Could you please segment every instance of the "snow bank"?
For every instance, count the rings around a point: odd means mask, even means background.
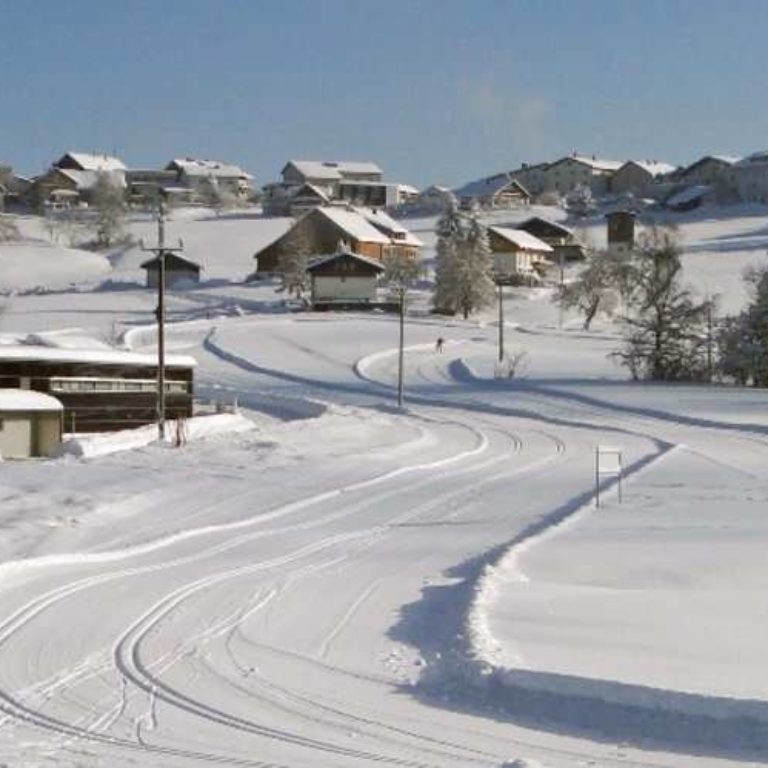
[[[60,455],[70,455],[83,458],[90,458],[147,446],[157,441],[157,427],[153,424],[134,429],[114,432],[83,435],[73,435],[65,439],[60,450]],[[255,428],[255,423],[240,414],[218,414],[214,415],[194,417],[185,422],[186,440],[194,440],[222,434],[227,434],[247,431]],[[167,424],[166,444],[174,444],[176,437],[176,423],[170,420]]]

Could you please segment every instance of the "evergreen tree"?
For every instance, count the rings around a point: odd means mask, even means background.
[[[437,223],[436,228],[437,237],[435,267],[435,284],[434,305],[437,312],[453,314],[458,310],[458,302],[457,298],[459,281],[458,270],[461,246],[464,236],[463,220],[457,209],[455,204],[451,203]]]
[[[473,215],[469,220],[466,232],[464,254],[459,265],[459,306],[465,319],[474,311],[484,308],[493,303],[495,292],[493,277],[493,260],[487,230]]]
[[[629,368],[634,378],[661,380],[702,379],[706,374],[705,352],[706,342],[705,327],[709,303],[696,301],[690,291],[681,285],[680,247],[672,231],[654,228],[639,237],[629,269],[634,287],[628,308],[628,314],[623,319],[625,326],[625,347],[615,354],[624,366]]]
[[[741,385],[751,384],[757,387],[768,387],[768,266],[747,271],[745,278],[750,287],[752,301],[744,311],[737,316],[725,319],[718,334],[719,369],[722,374],[733,379]]]

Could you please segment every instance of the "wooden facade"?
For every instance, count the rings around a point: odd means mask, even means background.
[[[378,277],[384,271],[384,267],[377,262],[348,251],[342,251],[319,260],[309,266],[308,271],[311,277],[311,292],[313,308],[324,308],[337,305],[353,307],[360,305],[368,305],[375,302]]]
[[[306,243],[310,253],[314,255],[329,255],[335,253],[342,241],[352,252],[382,262],[387,255],[401,256],[415,260],[419,253],[419,247],[406,242],[398,243],[396,239],[377,234],[371,225],[372,234],[369,239],[356,236],[354,231],[341,225],[332,218],[332,211],[327,216],[324,209],[314,209],[298,220],[290,230],[281,237],[255,254],[258,274],[269,274],[277,271],[280,257],[298,242]]]
[[[172,288],[199,283],[201,267],[197,264],[173,253],[167,253],[165,257],[165,288]],[[147,288],[157,288],[160,281],[160,264],[159,255],[142,263],[141,267],[146,270],[147,276]]]
[[[102,432],[132,428],[156,422],[156,392],[157,366],[132,362],[112,362],[63,360],[35,359],[34,351],[30,351],[28,359],[4,359],[0,349],[0,389],[26,389],[52,395],[64,405],[64,430],[68,432]],[[166,366],[166,419],[190,418],[193,413],[193,366],[170,363]]]

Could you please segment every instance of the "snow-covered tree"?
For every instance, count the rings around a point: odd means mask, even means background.
[[[0,214],[0,242],[5,241],[15,240],[20,238],[20,233],[14,219],[9,216]]]
[[[563,309],[577,309],[584,317],[584,329],[588,330],[595,316],[600,312],[610,315],[615,311],[618,299],[616,261],[611,255],[604,251],[590,251],[585,266],[574,280],[560,286],[555,298]]]
[[[722,323],[717,336],[719,359],[719,369],[722,375],[731,378],[741,385],[751,384],[758,387],[768,387],[768,267],[748,270],[745,279],[749,286],[752,300],[746,309],[737,316],[728,318]]]
[[[312,244],[305,230],[299,221],[283,240],[278,258],[277,269],[281,282],[276,291],[285,292],[289,296],[294,295],[298,300],[308,288],[309,277],[307,271],[309,258],[312,253]]]
[[[91,223],[91,227],[95,236],[97,248],[108,248],[118,239],[122,236],[126,215],[126,204],[124,190],[109,172],[99,172],[98,176],[91,191],[91,207],[94,213]]]
[[[437,234],[434,306],[438,312],[454,313],[460,311],[466,319],[470,313],[483,308],[493,301],[494,285],[492,277],[493,261],[486,228],[482,226],[475,216],[464,216],[452,205],[437,223]]]
[[[708,301],[697,301],[689,290],[681,285],[680,247],[674,233],[669,230],[655,227],[639,236],[630,266],[634,290],[630,298],[627,315],[623,319],[625,330],[625,345],[615,355],[630,371],[634,378],[661,380],[701,379],[706,377],[706,322],[709,306]]]

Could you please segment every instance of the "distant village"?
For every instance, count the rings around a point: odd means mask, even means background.
[[[743,158],[707,154],[684,168],[655,160],[609,160],[575,152],[552,162],[527,164],[452,188],[435,184],[420,190],[407,183],[386,181],[383,170],[373,161],[288,160],[282,169],[279,180],[256,185],[253,175],[234,163],[188,157],[173,158],[160,169],[129,168],[120,158],[106,154],[70,151],[55,160],[47,171],[32,179],[16,175],[10,165],[0,165],[0,208],[10,212],[34,212],[54,218],[94,209],[100,183],[107,181],[126,210],[155,211],[160,197],[168,207],[207,206],[220,210],[258,206],[260,217],[290,217],[295,220],[285,233],[255,253],[252,279],[286,274],[285,261],[301,251],[314,307],[373,304],[377,285],[390,257],[417,264],[424,243],[405,226],[410,218],[438,214],[452,206],[467,212],[523,211],[533,203],[560,207],[574,219],[595,213],[623,212],[634,215],[648,208],[682,212],[702,205],[768,201],[768,152],[757,152]],[[584,250],[573,228],[545,218],[515,215],[516,223],[487,226],[496,282],[513,285],[535,283],[553,265],[584,258]],[[199,282],[200,265],[177,253],[165,255],[164,272],[167,286]],[[611,238],[610,233],[631,231],[630,223],[608,227],[609,249],[621,250],[627,237]],[[157,287],[159,258],[146,260],[147,287]]]

